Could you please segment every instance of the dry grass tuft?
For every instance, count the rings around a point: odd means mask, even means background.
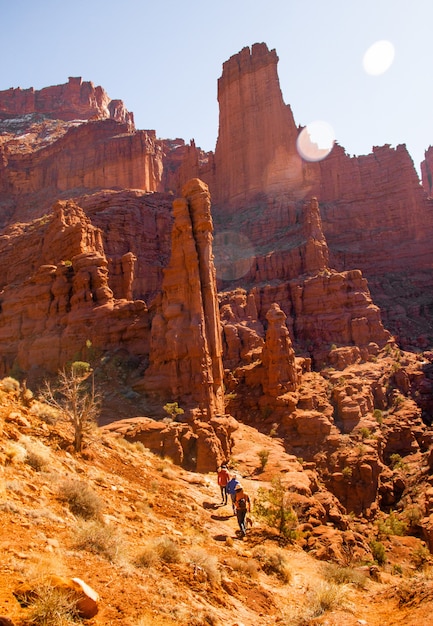
[[[166,563],[178,563],[182,562],[183,558],[181,550],[177,544],[173,540],[168,537],[162,537],[156,544],[156,549],[160,560]]]
[[[121,537],[114,528],[102,524],[98,521],[88,521],[82,523],[77,530],[73,544],[76,549],[89,551],[95,554],[99,554],[103,556],[113,563],[121,563],[126,561],[126,548]]]
[[[52,425],[58,421],[59,417],[59,411],[53,407],[42,402],[36,400],[32,405],[29,411],[31,415],[33,415],[41,420],[47,424]]]
[[[207,580],[213,585],[219,584],[221,577],[218,567],[218,560],[216,556],[211,555],[205,550],[201,548],[193,548],[189,550],[187,557],[192,566],[199,568],[205,573]]]
[[[87,483],[77,480],[69,479],[62,482],[59,488],[59,498],[63,501],[67,503],[72,513],[86,520],[93,519],[101,519],[102,513],[104,506],[102,501],[98,495],[92,490]]]
[[[292,578],[292,575],[287,558],[283,550],[270,550],[264,547],[258,547],[253,550],[253,557],[257,559],[261,566],[261,569],[267,574],[274,574],[283,582],[287,584],[291,582]]]
[[[226,560],[226,565],[230,568],[251,578],[256,578],[258,575],[258,567],[257,562],[251,559],[246,560],[235,557],[231,557]]]
[[[76,601],[71,594],[47,584],[37,587],[35,600],[30,606],[29,613],[26,620],[26,624],[36,626],[70,626],[82,623],[79,619],[76,608]]]
[[[352,584],[359,588],[365,588],[368,579],[365,574],[349,567],[343,567],[333,563],[326,563],[323,567],[323,574],[326,581],[338,584]]]
[[[339,609],[348,609],[348,596],[346,588],[340,585],[323,581],[313,590],[309,593],[309,605],[315,618],[328,611]]]

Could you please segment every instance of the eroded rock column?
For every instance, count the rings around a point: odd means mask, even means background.
[[[191,179],[182,189],[183,197],[173,201],[174,223],[172,233],[172,252],[170,262],[164,272],[161,305],[152,322],[150,365],[145,374],[143,386],[146,392],[164,402],[176,401],[190,408],[199,407],[207,419],[224,412],[222,350],[219,310],[217,298],[216,279],[212,250],[213,226],[210,211],[210,196],[207,185],[198,179]]]

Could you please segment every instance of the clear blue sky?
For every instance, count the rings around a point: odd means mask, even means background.
[[[17,87],[38,89],[67,82],[69,76],[78,76],[104,88],[112,99],[122,99],[128,109],[134,113],[137,129],[155,129],[158,137],[192,139],[205,150],[214,150],[218,131],[217,81],[221,74],[224,61],[244,47],[264,41],[270,49],[275,48],[279,57],[278,70],[284,101],[291,106],[297,124],[305,125],[315,120],[324,120],[334,128],[337,141],[352,155],[368,154],[374,145],[406,143],[417,170],[426,150],[433,141],[433,81],[431,76],[433,0],[261,0],[14,0],[0,0],[1,47],[0,90]],[[389,40],[395,48],[394,62],[386,72],[377,76],[367,75],[361,62],[367,49],[378,40]]]

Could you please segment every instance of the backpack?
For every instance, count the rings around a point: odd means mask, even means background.
[[[239,510],[243,511],[247,509],[247,502],[245,497],[238,499],[237,501],[237,505]]]

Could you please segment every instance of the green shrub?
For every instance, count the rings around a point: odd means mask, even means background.
[[[163,406],[164,411],[165,411],[172,420],[176,420],[178,416],[184,414],[184,410],[180,407],[179,407],[177,402],[171,402],[173,403],[168,403]]]
[[[377,409],[375,409],[373,413],[373,416],[378,424],[381,425],[382,425],[383,421],[383,414],[381,410]]]
[[[364,439],[370,438],[372,433],[371,432],[368,428],[364,427],[362,427],[359,432],[360,432],[361,438]]]
[[[348,479],[352,476],[353,472],[352,468],[350,466],[346,466],[342,469],[342,473],[344,477],[344,478]]]
[[[430,560],[431,556],[430,552],[425,545],[418,545],[413,551],[411,556],[414,564],[417,568],[421,568],[425,566]]]
[[[260,462],[260,468],[263,472],[267,464],[269,457],[270,451],[267,449],[262,449],[256,454],[259,458]]]
[[[404,536],[407,531],[407,522],[400,520],[394,512],[391,512],[390,515],[383,520],[378,523],[378,529],[380,533],[385,536]]]
[[[406,468],[406,464],[404,462],[402,458],[399,453],[395,453],[390,455],[390,464],[392,469],[399,469],[403,470]]]
[[[280,476],[273,479],[271,489],[259,488],[254,505],[254,513],[272,527],[276,528],[282,536],[291,539],[296,539],[298,535],[297,531],[298,519],[296,514],[289,501],[289,495],[286,489],[282,483]]]
[[[372,540],[370,543],[370,547],[374,560],[380,565],[384,565],[386,562],[386,553],[385,546],[380,541]]]

